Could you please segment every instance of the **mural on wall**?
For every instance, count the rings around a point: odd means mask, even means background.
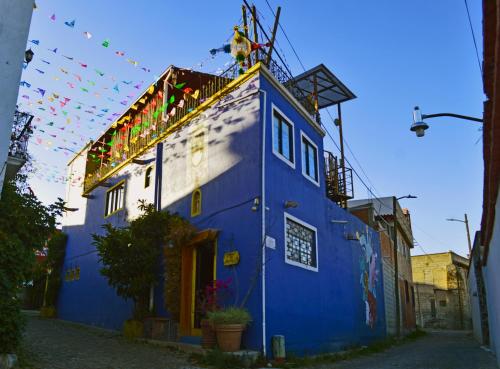
[[[378,256],[372,245],[372,237],[367,228],[366,232],[362,233],[356,232],[356,234],[361,246],[360,267],[360,283],[362,287],[362,297],[365,304],[365,323],[373,329],[375,326],[377,315],[377,303],[376,288],[378,279],[377,260]]]

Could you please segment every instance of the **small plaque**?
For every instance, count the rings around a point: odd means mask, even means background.
[[[240,255],[238,251],[234,251],[230,252],[226,252],[224,255],[224,266],[227,266],[236,265],[239,263],[240,259]]]
[[[266,236],[265,241],[266,248],[267,247],[273,249],[277,248],[276,247],[276,242],[275,238],[268,236]]]

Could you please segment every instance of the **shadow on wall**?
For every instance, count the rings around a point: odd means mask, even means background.
[[[173,155],[165,158],[162,164],[164,183],[174,181],[176,176],[186,175],[181,173],[173,173],[168,170],[175,162],[186,168],[190,153],[189,137],[184,137],[192,127],[203,124],[207,133],[207,152],[214,153],[215,159],[208,155],[206,159],[210,165],[220,157],[232,157],[232,165],[210,177],[208,181],[195,184],[203,192],[203,211],[201,216],[191,219],[190,214],[191,194],[190,190],[161,208],[178,213],[194,223],[199,229],[210,228],[221,228],[219,247],[222,254],[233,247],[255,249],[253,242],[259,242],[259,232],[254,236],[250,230],[258,226],[259,216],[250,210],[252,200],[260,194],[259,179],[260,148],[258,144],[260,135],[258,124],[241,125],[245,120],[258,123],[258,111],[247,113],[255,99],[244,97],[248,88],[236,91],[220,101],[201,118],[196,119],[167,138],[164,152],[172,151]],[[79,280],[63,281],[58,307],[59,316],[63,319],[114,329],[121,329],[123,321],[131,317],[132,303],[117,296],[100,272],[99,257],[92,243],[92,233],[103,234],[102,225],[108,222],[118,227],[126,225],[130,214],[136,211],[129,206],[143,197],[143,176],[148,165],[129,164],[127,170],[107,181],[114,185],[125,180],[124,195],[126,208],[108,217],[104,217],[107,192],[110,188],[98,187],[91,193],[93,198],[87,200],[87,207],[78,211],[85,211],[84,223],[64,227],[64,231],[69,235],[64,270],[79,268],[80,272]],[[234,268],[218,271],[217,277],[225,278],[230,276],[239,281],[237,287],[240,292],[248,286],[242,275],[251,271],[237,272],[241,265]],[[247,262],[243,268],[250,264],[254,269],[256,256],[241,252]],[[166,315],[161,299],[156,298],[156,303],[159,313]],[[249,216],[247,229],[242,229],[242,220]],[[255,90],[256,80],[248,85]],[[253,306],[257,302],[252,298],[249,304]],[[254,95],[258,101],[258,93]],[[152,156],[145,154],[144,158]]]

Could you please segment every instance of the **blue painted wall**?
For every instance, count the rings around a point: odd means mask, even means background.
[[[271,353],[271,336],[278,334],[286,335],[287,351],[303,353],[337,350],[355,344],[363,344],[385,335],[385,330],[380,247],[377,234],[326,198],[324,185],[323,138],[297,111],[281,93],[261,74],[227,96],[205,112],[203,116],[167,139],[158,158],[156,176],[161,175],[161,188],[156,188],[156,198],[161,200],[161,208],[176,212],[190,220],[198,229],[219,228],[217,259],[217,279],[232,279],[233,302],[238,303],[251,291],[247,306],[254,320],[244,334],[243,343],[245,347],[260,350],[262,346],[262,285],[260,272],[262,243],[262,208],[252,212],[253,198],[262,197],[262,129],[265,115],[266,126],[265,159],[266,234],[276,240],[276,249],[266,248],[266,346]],[[131,305],[118,297],[100,274],[95,250],[91,243],[91,233],[102,232],[100,226],[105,221],[125,225],[126,212],[103,220],[106,189],[99,187],[91,193],[96,197],[81,206],[85,214],[82,222],[64,228],[69,236],[65,267],[81,266],[80,281],[63,282],[58,309],[61,318],[120,330],[124,320],[131,316]],[[318,272],[285,263],[284,222],[284,203],[287,199],[295,201],[300,205],[285,212],[317,228],[318,242]],[[272,153],[272,104],[278,107],[295,125],[295,169],[290,167]],[[366,308],[362,274],[363,259],[367,249],[358,241],[347,241],[347,232],[361,234],[371,240],[369,247],[376,256],[372,269],[377,281],[372,291],[376,298],[376,318],[370,327],[366,322]],[[319,187],[302,176],[301,130],[318,146],[319,166]],[[192,130],[201,125],[207,137],[204,155],[196,168],[190,168],[189,144]],[[191,193],[196,187],[202,190],[202,214],[194,218],[190,216]],[[234,250],[240,251],[240,263],[234,267],[224,267],[223,253]],[[126,187],[127,207],[143,196],[136,184]],[[162,282],[156,289],[155,304],[160,315],[169,315],[163,307]],[[133,182],[133,168],[116,177],[113,181],[126,177]],[[330,223],[332,219],[349,221],[347,225]],[[259,93],[259,88],[265,90],[268,94]]]
[[[276,239],[276,250],[266,248],[266,304],[267,344],[270,348],[271,336],[280,334],[285,336],[287,350],[301,354],[337,350],[356,344],[363,344],[385,335],[385,319],[383,297],[381,256],[378,235],[357,219],[326,198],[324,181],[323,138],[265,78],[261,76],[261,88],[267,91],[266,132],[266,204],[269,208],[266,220],[266,233]],[[317,228],[318,235],[318,272],[285,263],[285,212]],[[377,318],[373,327],[367,326],[360,263],[363,251],[359,241],[347,241],[345,232],[356,233],[368,233],[376,258],[376,296]],[[295,124],[295,168],[291,168],[272,152],[272,103]],[[301,142],[301,129],[319,148],[319,161],[320,187],[314,184],[302,175]],[[285,210],[283,205],[286,200],[297,201],[298,207]],[[334,224],[329,220],[348,220],[348,225]]]

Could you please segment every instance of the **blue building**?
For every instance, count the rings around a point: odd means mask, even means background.
[[[234,68],[220,76],[209,75],[171,66],[97,141],[89,143],[68,165],[71,181],[67,188],[67,207],[79,209],[64,216],[64,231],[69,235],[64,269],[69,272],[60,292],[58,311],[60,318],[119,330],[131,315],[132,304],[120,298],[99,273],[100,264],[90,235],[102,232],[101,224],[123,225],[138,214],[138,201],[144,199],[161,209],[179,213],[197,227],[199,234],[182,252],[180,291],[179,339],[186,340],[200,334],[196,294],[214,280],[231,280],[231,304],[244,302],[253,320],[243,336],[243,346],[269,353],[272,335],[284,335],[288,352],[293,351],[299,354],[339,350],[357,344],[365,344],[385,336],[385,320],[379,236],[375,232],[343,208],[349,196],[348,172],[323,146],[324,133],[317,110],[355,97],[325,66],[321,65],[291,80],[273,61],[269,67],[259,62],[239,76]],[[159,274],[154,296],[155,313],[161,316],[172,316],[164,304],[164,276]],[[224,256],[231,252],[240,254],[237,265],[225,265]]]

